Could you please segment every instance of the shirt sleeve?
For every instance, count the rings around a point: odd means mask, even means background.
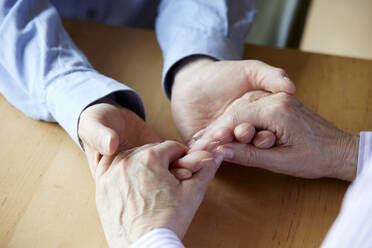
[[[357,175],[358,176],[361,174],[364,169],[365,166],[372,156],[372,132],[360,132],[359,152],[358,158]]]
[[[326,237],[322,245],[323,248],[355,247],[362,248],[372,247],[372,196],[371,198],[372,191],[372,161],[369,160],[364,162],[366,166],[350,187],[345,195],[340,213]]]
[[[31,118],[47,121],[56,121],[64,128],[78,145],[78,138],[77,127],[80,114],[86,106],[99,99],[115,92],[117,99],[126,102],[126,106],[144,118],[144,107],[138,94],[128,87],[95,71],[86,58],[76,47],[64,29],[58,14],[54,7],[46,0],[5,0],[0,2],[0,42],[2,46],[0,53],[0,93],[12,104]]]
[[[164,228],[160,228],[152,231],[151,231],[143,236],[132,245],[131,248],[184,248],[183,244],[182,243],[174,232],[168,229]]]
[[[220,60],[232,60],[241,59],[244,47],[244,41],[247,34],[254,19],[256,9],[252,0],[162,0],[158,9],[158,16],[156,22],[156,32],[158,41],[163,52],[164,61],[162,78],[164,91],[169,98],[173,81],[168,76],[171,69],[177,62],[186,57],[193,55],[199,55],[208,56]]]

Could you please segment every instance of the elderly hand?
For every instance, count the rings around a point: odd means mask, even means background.
[[[172,92],[172,97],[171,101],[173,117],[176,125],[183,139],[190,145],[195,140],[202,135],[204,129],[214,121],[219,118],[232,103],[251,90],[261,89],[271,92],[286,92],[292,95],[295,91],[295,86],[287,76],[284,70],[270,66],[262,62],[250,60],[242,61],[215,61],[208,58],[200,58],[182,67],[183,68],[176,74]],[[254,127],[248,123],[237,129],[236,138],[243,143],[250,143],[255,133]],[[262,148],[267,148],[272,146],[275,141],[275,137],[272,133],[265,131],[261,132],[255,136],[258,140],[254,144]],[[214,134],[222,143],[232,141],[231,131],[232,127],[227,126],[225,130],[221,130]]]
[[[124,150],[150,143],[159,142],[160,138],[155,133],[139,116],[130,110],[114,104],[104,103],[97,103],[85,109],[80,116],[79,127],[79,136],[83,143],[91,171],[93,175],[96,168],[102,155],[112,155],[118,150]]]
[[[183,156],[187,152],[188,148],[174,141],[166,141],[159,144],[151,144],[121,152],[116,156],[103,156],[96,171],[96,201],[98,211],[105,234],[110,247],[127,247],[143,235],[156,228],[167,228],[173,231],[182,239],[196,211],[201,203],[209,182],[213,177],[223,158],[219,156],[216,160],[209,152],[200,151]],[[178,165],[186,165],[201,168],[198,172],[194,173],[190,179],[183,181],[178,180],[169,170],[171,164],[177,160]]]
[[[219,118],[207,130],[199,142],[213,142],[213,133],[226,126],[233,126],[237,127],[241,124],[247,122],[252,124],[259,129],[271,130],[276,136],[276,147],[265,150],[257,148],[249,144],[231,143],[219,147],[227,156],[225,160],[243,165],[264,168],[276,172],[304,178],[332,177],[352,181],[356,175],[359,136],[344,132],[300,103],[296,97],[285,93],[271,94],[261,91],[248,92],[242,97],[231,104]]]

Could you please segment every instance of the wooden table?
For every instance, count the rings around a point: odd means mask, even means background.
[[[0,247],[107,247],[95,208],[94,185],[84,155],[68,136],[58,125],[30,120],[0,97],[0,112],[2,117],[0,124]],[[184,241],[187,247],[318,247],[338,213],[343,196],[348,184],[337,180],[306,180],[275,174],[262,170],[225,164],[209,187],[206,197]],[[297,86],[297,96],[312,109],[347,131],[372,130],[371,98],[372,61],[320,55],[296,51],[253,46],[247,46],[245,57],[258,59],[285,68]],[[169,103],[161,91],[160,82],[162,57],[153,32],[119,27],[113,27],[69,21],[64,23],[72,37],[98,70],[120,81],[127,83],[139,92],[146,105],[148,122],[163,138],[179,140],[170,112]]]
[[[368,59],[372,59],[372,35],[371,31],[372,14],[372,1],[368,0],[326,0],[312,0],[310,9],[308,14],[304,31],[301,41],[300,49],[305,51],[325,53],[329,54],[347,56]]]

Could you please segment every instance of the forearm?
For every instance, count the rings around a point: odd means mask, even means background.
[[[222,0],[212,1],[189,1],[185,0],[175,1],[163,0],[159,7],[159,14],[156,23],[156,31],[158,40],[163,52],[164,59],[163,76],[163,87],[169,98],[173,81],[169,74],[175,64],[185,58],[191,55],[201,55],[211,57],[220,60],[227,60],[240,59],[242,54],[245,36],[248,32],[256,11],[251,0],[233,1]]]
[[[0,71],[0,91],[13,105],[32,118],[47,121],[57,121],[77,143],[77,124],[81,111],[98,99],[114,92],[121,92],[129,98],[137,107],[134,111],[138,110],[139,115],[144,115],[142,103],[139,97],[134,91],[112,79],[104,76],[95,71],[85,57],[76,47],[64,29],[58,14],[53,6],[47,1],[26,0],[14,1],[7,0],[0,3],[0,8],[2,12],[0,16],[0,38],[4,48],[0,56],[0,64],[4,66]]]

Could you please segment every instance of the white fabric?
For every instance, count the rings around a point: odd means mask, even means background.
[[[358,174],[357,178],[349,188],[344,198],[341,211],[329,232],[322,246],[323,248],[342,247],[354,247],[363,248],[372,247],[372,169],[371,150],[372,146],[371,141],[371,132],[361,132],[360,137],[361,137],[360,144],[358,167]]]
[[[164,228],[160,228],[152,231],[148,233],[143,236],[132,245],[131,248],[183,248],[185,247],[182,244],[182,243],[174,232],[168,229]]]

